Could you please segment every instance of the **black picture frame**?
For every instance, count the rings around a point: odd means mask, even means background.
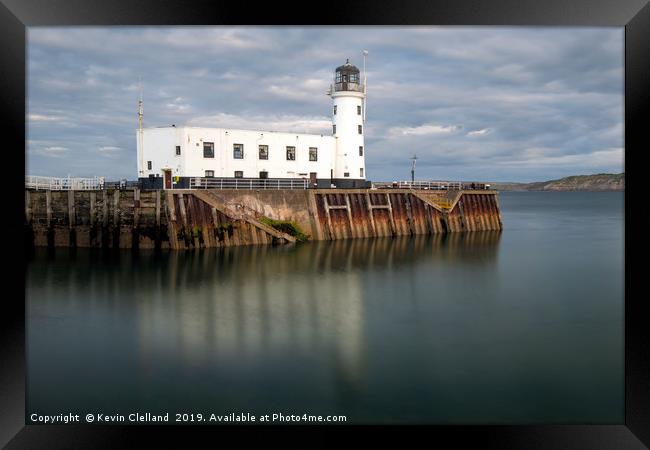
[[[625,167],[627,188],[625,194],[625,420],[623,424],[601,425],[473,426],[378,427],[362,427],[368,434],[381,439],[397,430],[420,434],[427,444],[450,438],[455,448],[470,444],[477,448],[573,449],[577,448],[596,449],[646,448],[650,443],[650,344],[644,295],[640,289],[638,268],[635,280],[632,261],[642,252],[633,237],[638,237],[639,213],[633,221],[631,207],[634,203],[631,196],[639,192],[638,175],[630,174],[629,168],[640,162],[640,154],[650,148],[645,118],[650,108],[650,6],[646,0],[490,0],[443,0],[387,2],[369,1],[348,2],[343,9],[335,5],[282,2],[249,3],[196,0],[157,1],[91,0],[0,0],[0,90],[4,136],[4,187],[11,192],[3,197],[3,234],[6,266],[0,329],[2,340],[0,360],[0,444],[9,448],[114,448],[135,446],[136,440],[152,445],[152,439],[170,444],[210,434],[214,445],[219,445],[225,434],[236,434],[237,439],[254,440],[263,444],[278,431],[309,431],[312,441],[302,441],[301,447],[324,442],[321,438],[325,432],[348,431],[355,427],[243,427],[61,426],[25,425],[25,268],[24,203],[24,155],[17,150],[25,146],[25,62],[26,26],[108,25],[271,25],[459,25],[604,26],[625,27]],[[287,16],[287,11],[298,11],[300,15]]]

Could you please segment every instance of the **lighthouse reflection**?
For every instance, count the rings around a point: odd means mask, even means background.
[[[246,368],[256,367],[263,372],[279,369],[289,358],[304,365],[299,370],[308,372],[302,381],[333,377],[343,403],[363,388],[368,334],[365,305],[375,295],[372,284],[387,276],[393,289],[397,286],[398,300],[413,304],[426,300],[421,285],[441,276],[431,269],[450,261],[466,266],[494,264],[497,252],[499,232],[481,232],[432,237],[428,236],[319,242],[293,247],[256,246],[170,254],[155,276],[146,281],[147,289],[138,303],[140,360],[142,369],[149,367],[163,354],[174,354],[187,370],[200,370],[214,366],[235,374]],[[445,280],[441,278],[437,284],[441,295],[445,295]],[[278,366],[261,368],[261,361]],[[288,382],[294,374],[279,375]],[[436,295],[434,285],[428,294]],[[376,274],[368,278],[368,271]]]

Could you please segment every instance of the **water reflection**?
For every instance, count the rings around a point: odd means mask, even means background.
[[[29,271],[29,314],[32,319],[54,321],[72,314],[94,322],[104,335],[123,334],[125,348],[116,348],[112,343],[107,358],[114,352],[134,352],[136,377],[141,387],[158,383],[161,367],[181,378],[188,373],[213,373],[226,368],[259,368],[261,364],[274,365],[282,371],[287,358],[332,373],[322,375],[333,378],[339,400],[348,404],[363,387],[368,332],[364,304],[381,278],[400,272],[409,274],[400,288],[404,297],[417,302],[420,281],[415,267],[439,266],[452,261],[455,266],[494,265],[500,236],[499,231],[466,234],[349,240],[280,247],[258,246],[160,254],[142,252],[135,256],[126,252],[108,257],[100,252],[80,249],[67,255],[59,249],[56,257],[37,251]],[[90,345],[67,342],[69,346]]]

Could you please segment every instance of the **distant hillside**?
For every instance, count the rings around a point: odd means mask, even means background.
[[[602,174],[571,176],[555,180],[541,182],[525,183],[502,183],[496,182],[490,183],[493,188],[504,191],[624,191],[625,185],[625,173],[618,174]]]

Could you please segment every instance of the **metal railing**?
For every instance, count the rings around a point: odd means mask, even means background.
[[[435,190],[457,190],[461,189],[462,184],[461,182],[441,181],[396,181],[392,182],[383,182],[373,183],[373,188],[382,189],[392,188],[397,189],[412,189]]]
[[[70,177],[62,178],[39,176],[25,176],[25,187],[29,189],[42,190],[96,190],[104,188],[104,177],[82,178],[76,178]]]
[[[333,90],[332,87],[330,88],[331,92],[347,91],[364,92],[364,85],[359,83],[347,82],[341,82],[333,84]]]
[[[490,185],[485,183],[450,181],[396,181],[392,182],[380,182],[372,183],[372,189],[409,189],[432,190],[483,190],[490,189]]]
[[[211,178],[191,177],[189,184],[190,189],[270,189],[274,190],[283,189],[309,189],[309,180],[303,179],[236,179]]]

